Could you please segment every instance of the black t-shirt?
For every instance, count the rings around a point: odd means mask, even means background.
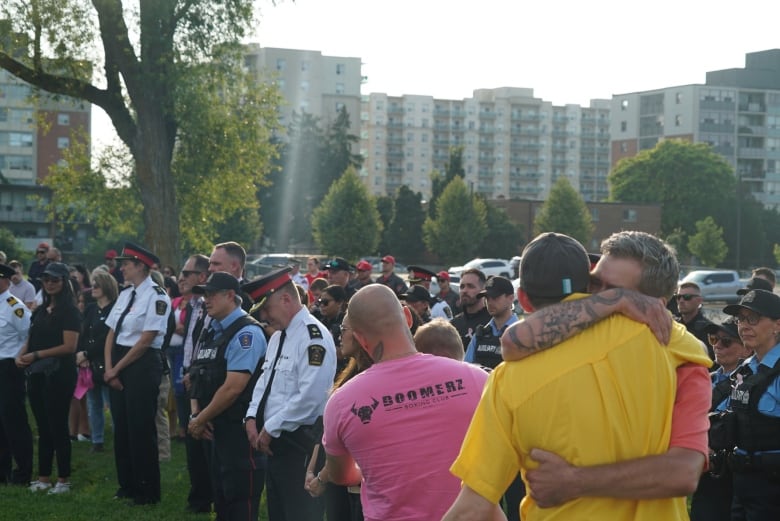
[[[84,312],[82,332],[79,338],[79,351],[86,351],[88,360],[103,360],[105,342],[109,329],[106,325],[105,321],[112,309],[114,302],[112,302],[103,308],[99,308],[98,304],[94,302],[87,305]]]
[[[81,316],[75,305],[65,305],[59,304],[50,314],[45,306],[39,306],[32,315],[28,346],[28,352],[43,350],[58,346],[64,343],[63,331],[70,331],[81,332]],[[71,354],[61,358],[73,360],[75,364],[75,356]]]
[[[477,326],[486,324],[492,319],[485,305],[477,313],[469,314],[465,310],[453,318],[450,323],[455,327],[461,337],[464,346],[464,350],[467,349],[472,336],[475,332]]]

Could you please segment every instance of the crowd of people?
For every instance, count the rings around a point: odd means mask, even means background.
[[[178,274],[144,246],[131,243],[105,253],[105,264],[89,272],[82,264],[63,264],[60,251],[41,243],[25,280],[20,262],[0,262],[0,479],[48,494],[75,493],[79,476],[72,476],[71,442],[90,441],[92,452],[104,451],[109,408],[118,488],[115,499],[150,505],[161,501],[160,462],[170,458],[170,439],[184,440],[189,484],[186,511],[216,514],[218,520],[257,519],[261,496],[265,492],[270,521],[346,520],[615,519],[779,520],[780,514],[780,298],[774,292],[774,271],[760,267],[740,293],[740,302],[723,309],[729,320],[712,322],[703,315],[701,290],[695,283],[678,284],[679,266],[673,249],[657,237],[641,232],[619,232],[606,239],[595,256],[569,236],[549,232],[534,239],[523,250],[518,290],[510,280],[471,269],[462,272],[458,292],[450,287],[449,274],[411,265],[405,279],[395,272],[395,257],[386,254],[374,280],[371,263],[313,257],[280,268],[252,280],[243,279],[246,251],[231,241],[188,257]],[[28,400],[37,428],[37,469],[33,469],[34,444],[26,410]],[[515,296],[526,313],[520,319],[513,307]],[[436,296],[429,292],[434,277],[441,288]]]

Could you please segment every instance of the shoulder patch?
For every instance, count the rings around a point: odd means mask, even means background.
[[[238,341],[242,349],[248,349],[252,347],[253,333],[246,331],[238,334]]]
[[[11,296],[7,298],[7,300],[8,304],[12,306],[16,305],[19,301],[13,296]]]
[[[165,290],[161,287],[157,285],[155,285],[154,288],[158,295],[165,295],[167,294]]]
[[[310,339],[322,339],[323,337],[322,333],[318,326],[315,324],[308,324],[307,326]]]
[[[24,314],[24,310],[22,308],[18,308],[14,310],[14,314],[19,318],[23,318]]]
[[[320,345],[310,345],[308,348],[308,361],[309,365],[314,366],[321,366],[324,360],[325,355],[326,351],[324,347]]]
[[[161,300],[157,300],[159,301],[156,301],[156,314],[161,316],[166,314],[167,312],[168,306],[166,302]]]

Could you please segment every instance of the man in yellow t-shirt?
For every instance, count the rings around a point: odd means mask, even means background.
[[[573,466],[589,466],[612,463],[666,452],[669,446],[676,387],[676,367],[689,362],[706,365],[710,362],[697,342],[681,328],[673,328],[669,347],[661,348],[651,332],[643,325],[618,315],[602,321],[553,349],[519,362],[502,364],[492,373],[461,450],[451,470],[464,481],[465,488],[445,519],[491,519],[501,515],[495,505],[519,468],[523,475],[538,465],[530,456],[531,449],[540,448],[559,455]],[[545,233],[529,244],[523,254],[522,283],[519,293],[521,304],[529,311],[567,299],[575,299],[589,284],[589,260],[583,247],[568,236]],[[520,510],[524,521],[563,519],[687,519],[684,498],[642,500],[599,497],[578,498],[554,508],[540,508],[532,497],[526,497]],[[489,505],[492,509],[472,509]]]

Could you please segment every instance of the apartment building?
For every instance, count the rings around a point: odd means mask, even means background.
[[[359,124],[356,118],[360,112],[360,90],[362,81],[361,58],[324,56],[321,52],[317,51],[261,47],[257,44],[250,44],[246,47],[244,59],[245,68],[257,76],[258,81],[272,81],[276,83],[286,103],[280,108],[280,121],[283,126],[289,125],[293,111],[300,113],[305,112],[320,118],[324,127],[334,119],[341,109],[345,107],[350,116],[350,123],[356,135]]]
[[[708,143],[732,165],[744,188],[750,191],[756,199],[769,208],[780,208],[780,48],[746,54],[745,67],[707,72],[705,85],[684,85],[613,96],[611,103],[611,154],[613,166],[620,158],[635,156],[640,150],[653,149],[660,139],[679,138],[699,143]]]
[[[375,195],[390,195],[403,184],[429,197],[431,192],[430,175],[433,170],[445,171],[451,147],[462,147],[466,182],[473,191],[484,195],[489,199],[521,199],[544,200],[555,180],[564,175],[588,202],[603,200],[609,195],[606,180],[609,169],[609,121],[610,101],[593,99],[589,108],[577,105],[555,106],[550,102],[534,97],[532,88],[505,88],[475,90],[471,99],[449,100],[417,95],[389,96],[383,93],[372,93],[363,97],[360,118],[360,152],[366,159],[361,175]]]

